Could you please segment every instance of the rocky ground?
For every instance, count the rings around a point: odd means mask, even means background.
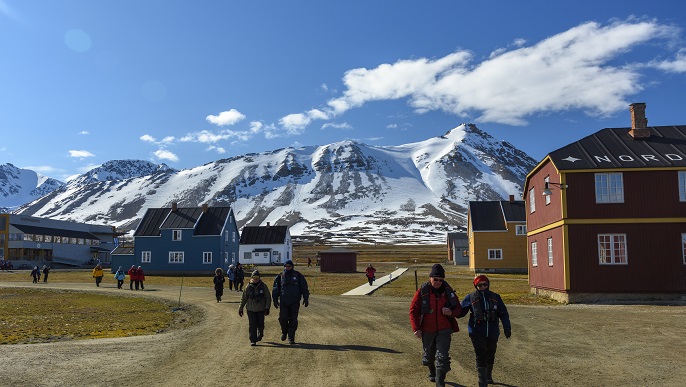
[[[312,296],[309,308],[301,308],[300,326],[294,347],[281,342],[276,311],[267,317],[266,337],[255,347],[250,347],[247,335],[247,317],[240,318],[237,313],[240,293],[226,291],[223,302],[217,304],[212,288],[183,288],[181,302],[197,306],[203,313],[202,321],[189,328],[148,336],[113,339],[70,341],[42,344],[0,346],[2,369],[1,386],[207,386],[230,385],[278,386],[430,386],[420,362],[421,343],[410,332],[408,316],[409,299],[374,296]],[[502,386],[682,386],[686,377],[684,338],[686,334],[686,307],[650,305],[569,305],[565,306],[509,306],[513,324],[512,339],[499,342],[494,378]],[[475,386],[477,382],[473,353],[466,330],[466,322],[461,320],[462,331],[454,335],[451,351],[453,365],[447,379],[450,386]],[[147,287],[142,296],[178,300],[180,288],[160,286],[153,288]],[[118,291],[113,287],[93,288],[91,284],[50,284],[45,287],[105,292]],[[0,286],[27,286],[31,284],[0,283]]]

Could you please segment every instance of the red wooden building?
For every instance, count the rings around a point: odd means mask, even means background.
[[[648,127],[645,115],[645,104],[631,104],[632,128],[607,128],[548,154],[526,178],[524,195],[526,200],[529,283],[533,293],[544,294],[564,302],[576,302],[609,299],[683,298],[686,294],[686,126],[664,126]]]

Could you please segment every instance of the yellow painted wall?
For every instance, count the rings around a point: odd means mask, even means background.
[[[516,235],[516,224],[510,222],[508,225],[509,229],[505,232],[472,232],[470,227],[470,269],[528,269],[527,252],[527,239],[526,235]],[[488,260],[488,249],[502,249],[503,260]],[[525,223],[519,223],[521,226]]]

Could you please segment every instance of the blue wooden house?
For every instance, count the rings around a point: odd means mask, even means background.
[[[232,207],[209,207],[206,203],[201,207],[180,207],[174,202],[171,208],[149,208],[135,231],[134,265],[141,266],[146,274],[210,274],[219,267],[226,271],[229,264],[238,261],[239,233]],[[112,266],[119,265],[113,261]]]

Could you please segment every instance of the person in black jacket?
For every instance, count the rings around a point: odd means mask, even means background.
[[[287,337],[290,344],[295,344],[295,335],[298,325],[298,317],[301,298],[304,306],[308,308],[309,302],[309,293],[307,281],[303,275],[297,271],[293,269],[293,261],[287,260],[284,264],[284,268],[283,272],[276,276],[274,281],[272,295],[273,303],[275,308],[280,308],[279,318],[278,319],[282,330],[281,341],[285,341]]]
[[[223,273],[223,271],[220,267],[215,270],[215,275],[213,280],[214,284],[214,286],[217,302],[221,302],[221,299],[223,295],[223,288],[225,280]]]
[[[490,281],[486,275],[477,275],[473,282],[476,291],[466,296],[461,304],[462,310],[458,317],[465,316],[469,311],[470,315],[468,326],[468,330],[473,346],[476,357],[476,363],[479,381],[479,387],[485,387],[489,384],[493,384],[492,373],[500,330],[499,321],[502,322],[504,333],[508,340],[511,335],[511,325],[508,311],[499,294],[490,291]]]
[[[241,263],[237,263],[236,267],[234,271],[234,287],[236,291],[240,291],[241,292],[243,291],[244,279],[245,274]]]

